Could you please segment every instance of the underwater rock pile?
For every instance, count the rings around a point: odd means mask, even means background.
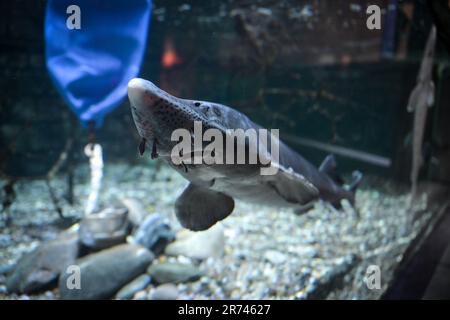
[[[76,234],[68,232],[64,232],[54,240],[44,242],[28,254],[24,254],[18,262],[14,270],[10,274],[6,280],[6,285],[8,292],[29,293],[41,290],[48,287],[57,280],[60,273],[63,272],[68,265],[74,264],[79,252],[78,238]]]
[[[174,201],[187,182],[175,172],[164,166],[156,172],[153,166],[106,165],[104,185],[101,201],[104,207],[103,212],[82,219],[83,204],[88,194],[88,170],[82,166],[76,169],[75,194],[79,202],[72,206],[64,205],[64,213],[69,221],[81,219],[78,223],[66,225],[55,214],[44,183],[39,181],[22,181],[17,184],[17,201],[11,206],[12,226],[2,226],[3,232],[0,243],[0,299],[95,299],[309,299],[378,299],[386,288],[394,270],[408,245],[431,216],[427,212],[415,221],[407,208],[409,197],[389,181],[366,179],[365,185],[357,193],[358,213],[348,206],[339,212],[323,203],[319,203],[307,214],[299,216],[290,211],[238,202],[234,213],[208,230],[196,233],[181,228],[174,215]],[[369,265],[378,265],[381,271],[382,289],[369,290],[363,278]],[[81,290],[68,289],[74,282],[67,267],[73,265],[80,268]],[[61,190],[65,190],[63,177],[51,182]]]
[[[155,259],[151,252],[140,246],[131,244],[123,244],[88,256],[76,261],[74,265],[80,266],[80,288],[74,288],[69,286],[70,283],[69,278],[72,274],[63,272],[60,277],[59,282],[59,288],[61,299],[105,299],[113,297],[116,292],[138,276],[145,272],[148,265]]]

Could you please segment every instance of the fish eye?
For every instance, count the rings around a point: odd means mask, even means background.
[[[200,102],[196,102],[195,101],[194,106],[198,107],[202,104]]]

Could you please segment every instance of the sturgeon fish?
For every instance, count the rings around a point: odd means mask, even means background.
[[[424,134],[428,108],[434,104],[434,98],[435,88],[432,77],[432,69],[433,65],[436,39],[436,29],[433,24],[426,45],[424,54],[417,79],[417,83],[410,95],[407,108],[408,112],[414,112],[413,136],[412,155],[412,168],[410,177],[412,185],[411,196],[411,204],[417,195],[417,184],[420,168],[422,167],[423,163],[422,143]]]
[[[177,141],[172,141],[171,137],[174,130],[182,128],[193,132],[194,122],[201,122],[204,130],[213,128],[219,130],[225,138],[230,129],[262,129],[245,115],[231,108],[221,104],[203,101],[182,99],[171,95],[147,80],[135,78],[128,83],[128,93],[133,119],[142,141],[139,146],[141,156],[147,148],[151,148],[151,158],[160,157],[187,179],[190,183],[175,202],[175,213],[182,226],[193,231],[205,230],[230,215],[234,208],[234,198],[255,203],[281,207],[290,207],[303,212],[312,207],[314,202],[321,199],[330,203],[338,209],[342,199],[346,199],[353,205],[355,200],[355,190],[362,177],[361,173],[356,170],[353,174],[353,180],[348,186],[343,186],[335,174],[336,162],[332,155],[327,156],[318,169],[280,140],[276,141],[278,148],[278,159],[270,158],[270,166],[274,166],[278,169],[274,175],[261,175],[260,169],[266,165],[261,163],[251,164],[194,164],[176,163],[171,156],[173,148],[177,145]],[[260,146],[261,142],[259,137],[252,142],[258,144],[258,148],[253,148],[249,139],[243,141],[246,152],[262,152]],[[268,148],[264,154],[269,157],[274,153]]]

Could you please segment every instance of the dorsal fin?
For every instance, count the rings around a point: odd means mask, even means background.
[[[336,172],[336,168],[337,166],[336,161],[334,155],[330,154],[331,155],[326,156],[324,160],[322,162],[319,168],[319,171],[327,174],[331,176],[332,175]]]
[[[326,156],[319,168],[319,171],[327,175],[339,185],[343,185],[344,181],[341,176],[337,173],[337,164],[335,158],[333,154],[329,154],[331,155]]]

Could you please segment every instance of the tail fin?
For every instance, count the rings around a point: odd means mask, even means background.
[[[337,183],[342,186],[345,183],[343,179],[337,172],[337,164],[334,155],[330,154],[323,160],[319,168],[319,171],[326,174]],[[361,181],[364,175],[359,171],[355,170],[352,174],[352,180],[350,184],[346,188],[347,191],[355,192]]]
[[[363,174],[359,171],[353,171],[352,176],[352,181],[344,187],[345,182],[342,178],[337,172],[337,166],[336,161],[334,155],[328,155],[323,161],[319,168],[319,171],[326,174],[333,180],[342,187],[342,192],[341,194],[342,198],[340,198],[335,202],[331,202],[331,205],[338,210],[342,208],[340,200],[343,198],[347,199],[355,210],[358,217],[360,215],[355,207],[355,192],[363,178]]]

